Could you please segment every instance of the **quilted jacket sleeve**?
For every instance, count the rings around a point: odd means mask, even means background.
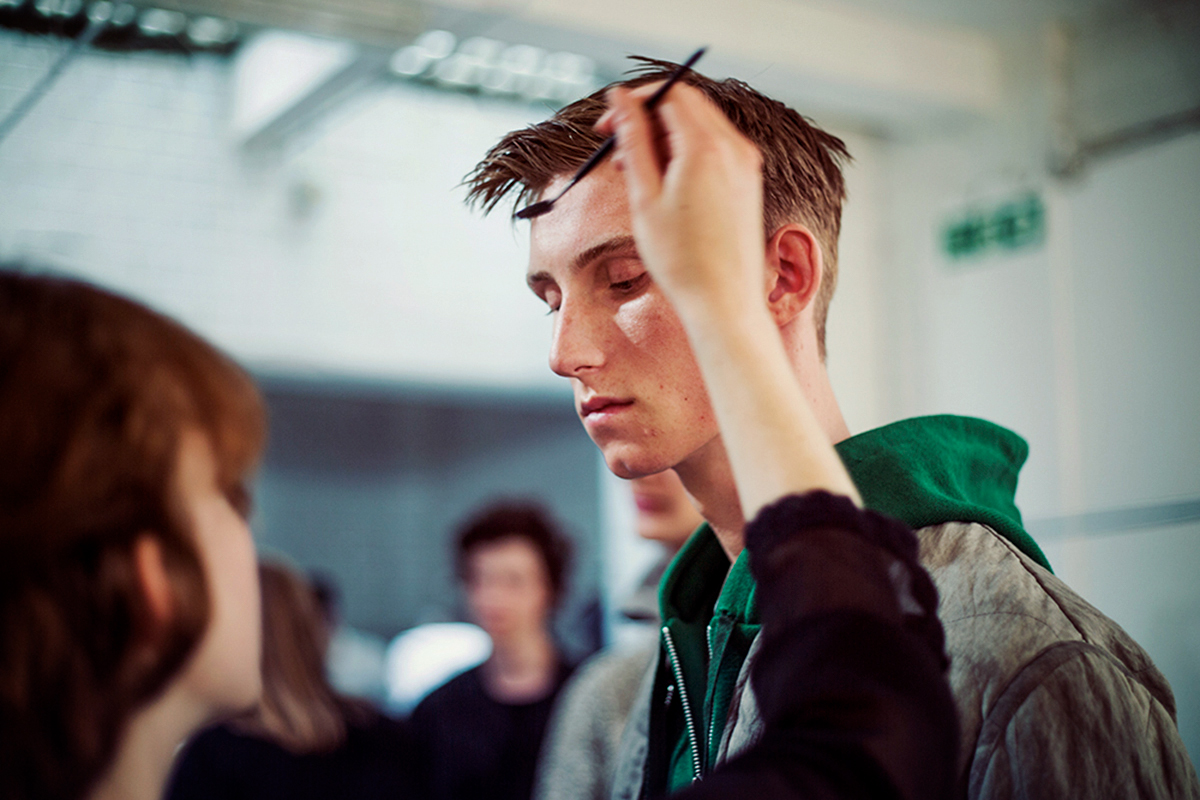
[[[991,708],[982,725],[969,776],[969,798],[983,800],[1080,797],[1101,799],[1200,798],[1200,785],[1171,714],[1126,667],[1103,650],[1084,641],[1068,641],[1047,648],[1012,680]]]

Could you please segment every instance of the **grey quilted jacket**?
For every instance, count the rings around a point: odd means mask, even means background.
[[[991,528],[978,523],[947,523],[919,529],[922,562],[936,582],[951,663],[949,677],[961,720],[960,796],[985,800],[1016,798],[1200,798],[1200,783],[1177,730],[1172,690],[1144,651],[1122,629]],[[654,665],[644,680],[621,743],[613,791],[615,800],[641,798]],[[721,763],[756,741],[762,725],[749,675],[760,642],[756,640],[740,671],[716,762]]]

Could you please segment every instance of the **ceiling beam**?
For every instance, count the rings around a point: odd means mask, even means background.
[[[627,68],[621,61],[630,52],[681,58],[701,44],[711,46],[701,70],[713,76],[735,75],[778,98],[802,108],[817,108],[886,128],[928,127],[956,117],[977,118],[999,114],[1003,106],[1004,80],[1001,45],[990,36],[975,29],[890,16],[824,0],[518,0],[436,0],[430,4],[434,25],[444,20],[493,18],[488,34],[503,38],[527,27],[530,31],[562,31],[597,40],[610,51],[607,59],[580,40],[574,48],[608,67]]]
[[[232,19],[241,23],[310,33],[381,46],[397,46],[411,42],[424,28],[426,19],[425,6],[416,0],[154,0],[154,6],[194,14],[206,14]]]

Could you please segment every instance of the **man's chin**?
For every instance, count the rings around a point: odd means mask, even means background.
[[[622,479],[634,479],[661,472],[673,465],[661,463],[658,459],[649,458],[643,455],[624,453],[614,453],[604,452],[606,465],[613,474]]]

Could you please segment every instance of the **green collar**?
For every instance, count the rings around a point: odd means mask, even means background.
[[[914,529],[947,522],[978,522],[989,526],[1044,568],[1051,566],[1032,537],[1024,530],[1014,498],[1019,470],[1027,457],[1028,445],[1019,435],[985,420],[947,415],[937,415],[904,420],[847,439],[835,446],[861,493],[866,506],[901,520]],[[741,622],[757,623],[755,587],[744,550],[732,567],[707,522],[699,527],[669,565],[660,585],[659,601],[663,619],[706,623],[717,610]]]
[[[1018,434],[981,419],[939,414],[900,421],[850,438],[835,446],[860,491],[867,507],[895,517],[915,529],[948,522],[975,522],[989,526],[1040,565],[1050,570],[1050,564],[1032,537],[1023,528],[1021,516],[1014,499],[1019,471],[1028,456],[1028,445]]]

